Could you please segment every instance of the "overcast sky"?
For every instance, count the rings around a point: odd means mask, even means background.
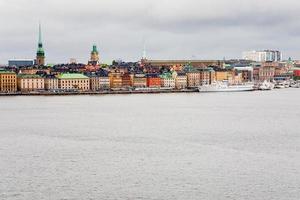
[[[147,58],[152,59],[209,59],[240,58],[243,51],[258,49],[277,49],[282,51],[285,57],[300,58],[300,1],[296,0],[171,0],[27,0],[0,0],[0,63],[6,64],[9,58],[33,58],[35,55],[38,37],[38,24],[41,20],[42,26],[44,46],[48,63],[66,63],[71,58],[75,58],[80,62],[87,62],[93,43],[97,44],[102,61],[107,62],[113,59],[121,59],[127,61],[137,61],[142,55],[143,45],[146,40]]]

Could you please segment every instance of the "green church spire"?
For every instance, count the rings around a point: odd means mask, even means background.
[[[97,47],[94,43],[93,48],[91,53],[99,54],[98,53]]]
[[[39,22],[39,35],[38,46],[36,56],[36,65],[40,66],[44,66],[45,64],[45,52],[43,48],[42,37],[41,25]]]
[[[39,22],[39,38],[38,43],[37,56],[45,56],[45,53],[43,47],[42,38],[41,25]]]

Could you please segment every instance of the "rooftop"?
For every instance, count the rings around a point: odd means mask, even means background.
[[[38,75],[24,74],[19,74],[18,77],[21,78],[25,78],[29,79],[36,78],[42,78],[42,77]]]
[[[61,74],[57,77],[60,79],[88,79],[88,77],[82,74],[78,73],[65,73]]]
[[[14,74],[16,73],[12,71],[0,70],[0,74]]]

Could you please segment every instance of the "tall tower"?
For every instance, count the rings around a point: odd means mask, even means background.
[[[38,47],[36,55],[36,64],[39,66],[44,66],[45,64],[45,53],[43,48],[42,37],[41,28],[41,24],[39,24],[39,34]]]
[[[98,65],[99,61],[99,53],[97,49],[97,46],[95,45],[93,45],[93,48],[91,52],[91,56],[90,61],[94,63],[97,63]]]

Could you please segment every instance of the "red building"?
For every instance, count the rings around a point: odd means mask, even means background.
[[[300,80],[300,70],[294,70],[294,77],[298,80]]]
[[[147,87],[153,88],[154,87],[161,87],[161,78],[157,75],[148,75],[147,78]]]

